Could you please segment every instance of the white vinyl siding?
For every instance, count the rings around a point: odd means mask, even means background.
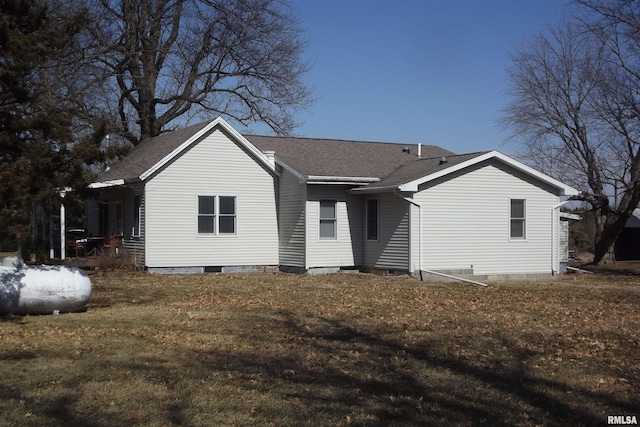
[[[420,213],[420,209],[416,206],[410,203],[410,235],[409,239],[410,249],[409,263],[410,267],[410,272],[418,275],[420,266],[420,246],[419,233]]]
[[[473,270],[475,274],[541,274],[550,273],[552,269],[552,206],[558,202],[559,197],[528,176],[513,170],[496,161],[481,164],[472,169],[432,184],[425,184],[414,197],[423,207],[423,268],[434,270]],[[511,199],[526,199],[526,239],[510,239],[510,203]],[[420,253],[415,253],[413,259],[417,260]],[[414,238],[418,239],[418,228]],[[465,208],[461,209],[462,201]]]
[[[307,237],[306,258],[306,268],[323,267],[352,267],[362,265],[363,215],[363,201],[361,197],[352,195],[347,193],[348,187],[340,185],[307,185],[308,198],[306,208],[306,233]],[[320,239],[320,200],[332,200],[336,202],[336,239]]]
[[[306,184],[300,182],[298,178],[285,169],[282,172],[280,180],[279,203],[279,245],[280,265],[303,268],[305,267],[305,216],[306,194]]]
[[[278,265],[278,233],[274,176],[224,133],[216,129],[149,180],[146,186],[146,266],[151,267],[233,266],[242,265]],[[236,199],[236,234],[230,238],[200,238],[197,232],[197,195],[233,195]]]
[[[365,240],[364,245],[364,265],[368,267],[384,269],[401,270],[405,271],[409,270],[409,234],[410,204],[399,197],[388,193],[380,195],[378,204],[379,228],[378,240]]]

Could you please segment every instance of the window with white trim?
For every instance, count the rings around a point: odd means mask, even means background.
[[[235,234],[236,226],[236,198],[229,196],[218,196],[219,206],[219,215],[218,219],[219,225],[218,229],[220,234]]]
[[[232,235],[236,234],[236,196],[198,196],[198,215],[197,220],[198,234],[205,235]]]
[[[337,202],[334,200],[320,200],[319,230],[319,239],[337,239],[337,223],[336,208]]]
[[[510,199],[510,239],[526,239],[526,199]]]
[[[378,240],[379,221],[378,216],[378,211],[379,203],[378,199],[367,199],[366,222],[366,236],[367,240]]]

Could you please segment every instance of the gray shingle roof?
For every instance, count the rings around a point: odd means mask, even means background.
[[[402,165],[417,160],[417,145],[407,145],[395,143],[352,141],[327,139],[246,135],[246,139],[262,151],[275,151],[276,156],[305,176],[340,177],[358,177],[383,178],[395,171]],[[99,182],[123,179],[127,181],[135,180],[183,143],[203,129],[209,122],[204,122],[152,138],[144,141],[132,149],[126,157],[98,175]],[[451,151],[433,145],[423,145],[421,151],[423,157],[437,157],[453,155]]]
[[[98,181],[90,186],[94,188],[120,184],[120,179],[125,182],[144,179],[191,147],[187,144],[195,143],[210,130],[219,125],[258,159],[268,167],[273,168],[267,156],[261,156],[259,152],[274,151],[277,159],[312,181],[336,181],[355,181],[366,185],[353,191],[378,191],[399,189],[403,191],[417,191],[418,185],[429,180],[490,158],[499,160],[557,189],[561,195],[577,195],[579,191],[535,170],[496,151],[457,155],[440,147],[430,145],[422,146],[421,158],[417,156],[417,145],[406,145],[394,143],[369,142],[291,137],[279,137],[250,135],[243,137],[220,117],[215,120],[194,125],[144,141],[134,148],[126,157],[98,176]],[[444,156],[448,160],[441,164],[440,160]]]
[[[382,178],[389,174],[405,163],[417,160],[417,145],[406,145],[394,143],[367,142],[293,137],[280,137],[247,135],[244,137],[262,151],[275,151],[276,156],[305,176],[358,177],[369,177]],[[422,147],[422,157],[446,156],[454,153],[439,147],[428,145]],[[410,149],[409,153],[402,150],[406,147]]]
[[[489,152],[479,152],[457,155],[446,155],[434,157],[417,159],[404,163],[395,170],[377,182],[369,184],[366,189],[395,187],[441,171],[480,156]]]
[[[125,158],[111,166],[108,170],[98,174],[98,180],[102,182],[106,181],[122,179],[126,181],[135,180],[179,146],[211,122],[204,122],[174,131],[143,141],[132,149]]]

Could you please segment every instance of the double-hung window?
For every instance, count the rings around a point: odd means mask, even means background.
[[[366,236],[367,240],[378,240],[379,221],[378,220],[378,208],[379,204],[378,199],[367,199],[366,222]]]
[[[510,239],[526,239],[526,201],[523,199],[510,199]]]
[[[219,204],[219,215],[218,219],[219,225],[218,229],[220,234],[235,234],[236,226],[236,198],[227,196],[221,196],[218,198]]]
[[[319,235],[320,239],[337,239],[337,228],[336,205],[338,203],[334,200],[320,200],[319,230]]]
[[[198,234],[205,235],[232,235],[236,234],[236,197],[232,196],[198,196],[198,216],[197,220]]]

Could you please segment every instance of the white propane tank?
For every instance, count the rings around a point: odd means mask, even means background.
[[[47,314],[77,311],[81,310],[89,300],[91,292],[91,282],[88,276],[80,269],[76,267],[60,266],[22,266],[20,262],[14,267],[5,266],[9,262],[3,262],[0,266],[0,315],[15,314],[21,315],[28,314]]]

